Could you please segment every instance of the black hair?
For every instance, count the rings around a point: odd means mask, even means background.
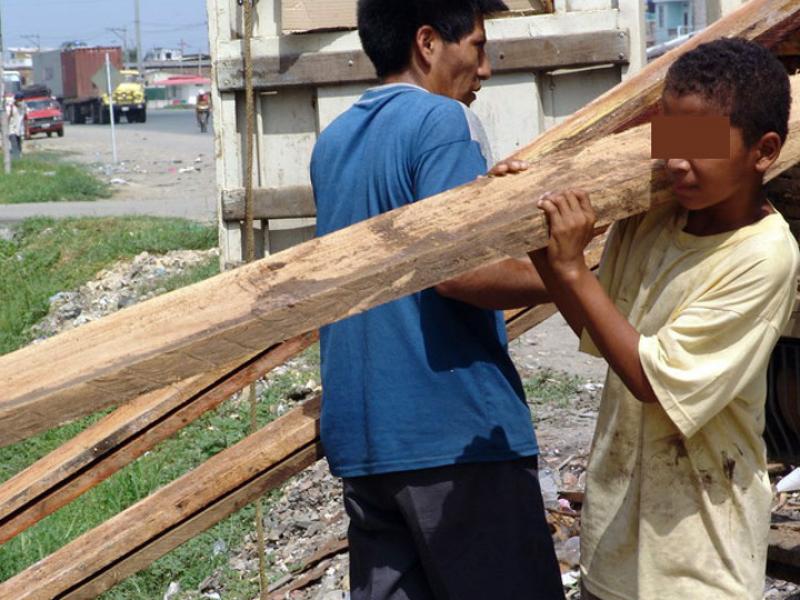
[[[363,48],[375,67],[379,78],[401,72],[409,65],[413,43],[420,26],[429,25],[448,43],[457,43],[474,30],[476,17],[509,9],[502,0],[358,0],[358,28]]]
[[[742,129],[745,144],[751,148],[765,133],[776,132],[784,142],[788,133],[788,124],[791,102],[791,91],[787,72],[782,63],[763,47],[753,42],[736,38],[726,38],[703,44],[681,56],[670,68],[666,77],[664,94],[672,94],[679,97],[694,93],[713,104],[729,117],[732,125]]]

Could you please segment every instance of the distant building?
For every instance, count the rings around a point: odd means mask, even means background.
[[[693,17],[693,2],[689,0],[649,0],[647,4],[646,19],[646,36],[648,45],[660,44],[691,32],[695,30],[695,25]]]
[[[33,63],[33,56],[39,52],[50,50],[46,48],[28,47],[9,47],[6,51],[4,59],[4,70],[9,71],[16,72],[20,75],[21,85],[25,85],[32,82]]]
[[[164,79],[154,81],[147,89],[148,100],[154,108],[172,105],[195,105],[198,93],[211,91],[211,78],[193,75],[169,75]]]
[[[155,48],[147,53],[144,60],[148,62],[158,62],[177,61],[183,59],[183,52],[179,49],[159,48]]]

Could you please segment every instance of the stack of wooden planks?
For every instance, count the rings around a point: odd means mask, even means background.
[[[628,127],[652,114],[668,66],[680,54],[706,40],[726,35],[741,35],[771,46],[799,25],[800,0],[753,0],[680,48],[668,54],[536,140],[519,155],[533,161],[536,167],[517,177],[483,180],[306,244],[238,270],[132,308],[1,358],[0,443],[5,445],[112,404],[129,403],[65,447],[0,487],[0,539],[8,539],[58,506],[75,497],[237,390],[313,342],[315,328],[431,285],[484,264],[546,245],[546,225],[532,198],[552,187],[579,186],[591,191],[602,227],[669,199],[669,183],[662,166],[650,160],[649,127]],[[318,458],[318,399],[277,421],[0,586],[0,598],[82,598],[94,596],[277,485]],[[793,108],[791,139],[770,177],[800,161],[800,105]],[[515,336],[551,313],[553,308],[541,307],[509,318]],[[794,97],[800,99],[800,84],[793,78]]]

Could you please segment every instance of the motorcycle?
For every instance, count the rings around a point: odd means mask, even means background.
[[[208,125],[210,118],[210,106],[198,106],[196,109],[196,116],[201,133],[206,133],[208,129]]]

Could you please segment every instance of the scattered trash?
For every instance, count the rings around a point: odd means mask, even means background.
[[[569,571],[562,574],[562,584],[565,588],[569,588],[573,587],[577,585],[579,581],[579,571]]]
[[[121,178],[114,178],[110,180],[110,184],[113,185],[129,185],[128,181],[125,180]]]
[[[169,585],[167,590],[163,597],[163,600],[172,600],[177,597],[180,593],[181,589],[179,582],[173,581]]]
[[[797,468],[780,480],[776,486],[777,491],[780,493],[786,493],[800,490],[800,468]]]

